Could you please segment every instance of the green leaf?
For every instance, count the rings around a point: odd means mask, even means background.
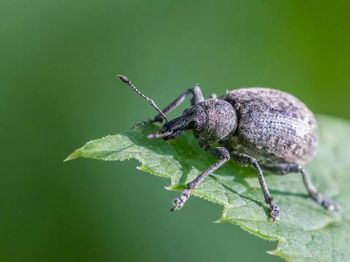
[[[281,176],[268,175],[266,179],[270,190],[281,210],[281,219],[277,222],[272,222],[269,215],[270,211],[265,204],[255,171],[251,168],[239,167],[232,161],[226,164],[211,176],[207,178],[199,188],[193,191],[193,195],[224,206],[222,217],[216,222],[237,224],[249,232],[262,238],[278,241],[277,249],[268,253],[284,258],[288,261],[350,261],[350,249],[348,245],[350,241],[350,177],[348,173],[350,169],[349,155],[350,151],[350,122],[323,116],[319,118],[320,134],[320,147],[316,159],[306,166],[320,192],[336,201],[340,206],[340,211],[336,212],[327,211],[308,198],[300,174],[292,174]],[[182,189],[184,184],[199,174],[215,161],[212,156],[200,149],[196,141],[190,133],[183,135],[174,141],[166,142],[162,140],[147,140],[146,135],[156,131],[158,127],[154,125],[146,125],[136,127],[122,134],[114,135],[91,141],[81,148],[72,153],[66,160],[82,157],[111,161],[117,160],[121,161],[133,158],[142,163],[138,168],[148,173],[170,179],[169,189],[178,190]]]

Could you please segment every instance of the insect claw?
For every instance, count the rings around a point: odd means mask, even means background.
[[[178,199],[176,198],[173,202],[173,204],[170,210],[172,212],[178,209],[179,208],[178,204],[179,206],[178,201]]]
[[[171,209],[172,212],[178,209],[181,209],[183,207],[184,203],[184,201],[180,198],[182,197],[180,197],[176,198],[173,202],[173,205]]]
[[[273,222],[279,221],[280,219],[280,211],[278,206],[276,205],[272,207],[271,214],[270,212]]]
[[[176,209],[181,209],[181,203],[180,205],[179,200],[177,197],[173,202],[173,204],[170,210],[172,212],[178,210]]]
[[[181,209],[184,205],[190,196],[191,192],[190,193],[190,189],[185,189],[180,196],[176,198],[173,202],[173,207],[172,205],[171,211],[174,211],[178,209]]]
[[[330,211],[339,211],[339,205],[336,203],[332,201],[327,199],[328,200],[324,200],[327,201],[325,205],[326,206],[324,207]]]

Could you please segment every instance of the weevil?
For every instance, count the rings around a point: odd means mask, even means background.
[[[257,176],[266,204],[270,206],[272,221],[280,220],[280,210],[269,190],[265,180],[263,170],[269,171],[274,174],[284,175],[290,173],[300,173],[309,197],[324,208],[330,210],[338,210],[338,205],[318,192],[305,169],[304,165],[313,159],[316,153],[318,145],[318,131],[316,118],[304,103],[290,94],[276,89],[256,87],[235,89],[219,97],[215,95],[205,99],[198,84],[188,89],[161,111],[154,101],[140,92],[126,76],[118,75],[122,82],[130,87],[152,105],[159,112],[151,122],[165,122],[158,133],[149,135],[148,138],[152,139],[161,138],[165,140],[174,139],[185,131],[190,130],[202,149],[215,157],[218,161],[210,166],[194,179],[186,184],[186,188],[179,197],[175,199],[171,210],[181,209],[190,197],[191,193],[202,183],[204,179],[232,158],[240,165],[251,166],[256,170]],[[191,107],[185,109],[182,115],[169,121],[165,116],[183,103],[188,96],[192,96],[191,101]]]

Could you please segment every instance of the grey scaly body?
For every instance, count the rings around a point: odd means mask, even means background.
[[[160,122],[165,119],[165,123],[158,134],[150,134],[148,138],[174,139],[186,130],[191,130],[202,149],[216,156],[218,161],[193,180],[187,183],[187,187],[175,201],[172,210],[182,208],[189,198],[192,191],[208,176],[229,160],[232,159],[242,165],[250,165],[255,168],[265,201],[270,206],[272,219],[277,221],[280,217],[280,210],[270,193],[264,177],[263,170],[268,170],[274,173],[284,174],[296,172],[301,174],[310,198],[325,208],[331,210],[337,209],[337,205],[332,201],[322,196],[317,190],[303,167],[308,162],[313,159],[317,149],[318,143],[317,122],[313,114],[300,100],[289,94],[278,90],[267,88],[244,88],[231,91],[218,98],[214,93],[209,99],[205,99],[198,85],[185,91],[161,112],[154,102],[144,95],[124,76],[119,76],[122,81],[147,100],[152,101],[151,105],[159,112],[152,122]],[[185,110],[182,115],[170,121],[166,120],[166,115],[180,105],[188,95],[192,95],[191,107]]]
[[[266,88],[244,88],[228,92],[221,98],[231,103],[236,112],[239,120],[237,129],[235,133],[222,142],[230,151],[247,154],[255,158],[261,166],[267,167],[272,165],[293,163],[303,165],[312,159],[315,155],[318,143],[317,123],[313,113],[300,101],[292,95],[277,90]]]

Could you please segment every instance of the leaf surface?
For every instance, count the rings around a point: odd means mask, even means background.
[[[301,176],[297,174],[291,174],[283,176],[276,176],[267,174],[266,180],[272,194],[281,211],[281,219],[277,222],[272,222],[269,215],[270,211],[264,201],[257,177],[254,169],[238,166],[232,161],[226,164],[205,180],[199,188],[193,191],[193,195],[223,206],[223,214],[217,221],[236,224],[253,234],[266,239],[278,241],[277,249],[268,253],[284,258],[288,261],[350,261],[350,199],[350,176],[347,172],[350,168],[350,141],[348,137],[350,133],[350,123],[338,119],[322,116],[318,118],[320,131],[320,147],[316,157],[306,168],[320,192],[336,201],[340,206],[340,212],[330,212],[325,210],[308,198]],[[121,134],[109,136],[89,142],[71,154],[66,160],[82,157],[108,161],[136,159],[142,164],[138,168],[148,173],[169,179],[170,183],[169,189],[181,190],[186,182],[190,181],[213,163],[215,159],[200,148],[191,133],[186,133],[173,141],[167,142],[160,140],[150,140],[146,138],[147,134],[155,132],[159,127],[152,125],[145,125],[135,127],[128,131]]]

